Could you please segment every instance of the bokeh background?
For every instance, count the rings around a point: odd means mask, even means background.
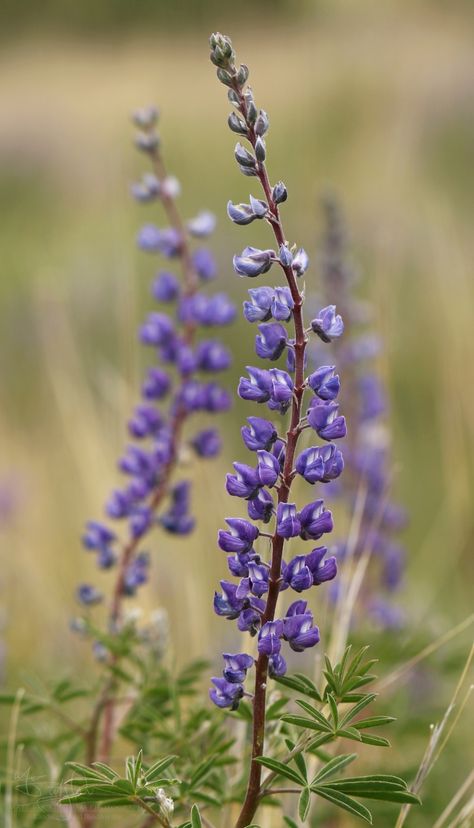
[[[397,496],[409,509],[407,579],[400,601],[410,622],[391,644],[409,653],[415,639],[429,643],[472,612],[474,416],[473,258],[474,156],[474,8],[471,2],[415,0],[300,0],[227,3],[199,0],[100,0],[25,2],[3,0],[0,25],[0,254],[0,617],[4,674],[10,686],[36,672],[46,677],[53,663],[73,672],[92,662],[87,649],[69,633],[76,582],[97,577],[78,540],[84,519],[99,516],[108,490],[117,483],[116,462],[126,439],[124,424],[135,399],[144,358],[137,345],[136,329],[147,307],[154,262],[135,248],[136,231],[152,214],[129,199],[129,184],[144,168],[133,149],[129,113],[138,106],[156,101],[162,112],[161,130],[169,169],[182,180],[182,210],[191,216],[204,206],[216,212],[220,225],[214,243],[222,286],[241,302],[244,286],[233,274],[230,255],[248,243],[264,241],[263,230],[240,230],[225,219],[225,203],[248,198],[248,180],[239,176],[232,158],[233,139],[226,126],[227,103],[208,61],[207,35],[217,28],[231,35],[241,60],[250,64],[255,97],[270,113],[269,166],[273,179],[284,178],[291,196],[284,216],[288,234],[315,256],[322,229],[318,198],[329,186],[343,202],[365,293],[376,305],[375,325],[386,340],[382,366],[391,397]],[[222,559],[215,546],[215,533],[228,509],[222,483],[226,468],[239,450],[239,423],[245,411],[239,405],[223,424],[226,446],[221,460],[200,468],[194,508],[201,516],[198,533],[180,544],[155,538],[153,584],[141,602],[146,612],[159,605],[169,611],[175,657],[216,654],[231,631],[213,618],[210,600],[216,579],[223,576]],[[445,650],[437,672],[429,675],[433,716],[446,705],[457,673],[441,672],[450,659]],[[239,324],[227,336],[235,351],[234,382],[253,350],[247,330]],[[454,751],[448,788],[462,781],[463,740]]]

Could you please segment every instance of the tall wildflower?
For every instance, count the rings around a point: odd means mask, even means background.
[[[280,216],[280,205],[288,199],[287,189],[281,181],[271,185],[266,166],[266,135],[270,124],[266,111],[258,109],[248,83],[248,67],[236,65],[231,40],[217,33],[211,37],[211,60],[217,67],[218,78],[228,89],[228,97],[235,110],[228,117],[229,128],[240,137],[234,152],[240,172],[261,184],[263,199],[251,194],[247,204],[228,203],[228,216],[238,226],[264,220],[273,232],[275,248],[259,249],[248,245],[233,261],[237,275],[254,279],[277,269],[283,276],[283,285],[251,287],[243,309],[246,320],[257,325],[255,348],[259,358],[275,363],[286,354],[286,368],[247,366],[247,376],[240,379],[238,393],[241,398],[267,407],[272,414],[281,415],[278,423],[265,417],[250,416],[242,431],[243,442],[254,458],[251,464],[235,462],[234,473],[227,475],[226,486],[229,495],[246,500],[249,519],[229,518],[217,541],[227,556],[229,571],[236,580],[223,580],[213,602],[216,614],[236,621],[239,629],[257,637],[257,661],[246,653],[225,653],[223,676],[212,680],[211,698],[218,706],[235,708],[245,691],[244,684],[248,670],[255,667],[252,760],[263,754],[268,678],[286,673],[285,646],[300,652],[318,643],[320,635],[306,601],[299,597],[284,609],[278,606],[279,594],[287,589],[300,594],[336,577],[336,561],[321,544],[308,551],[304,549],[291,559],[285,559],[286,543],[292,538],[316,542],[333,529],[331,515],[320,496],[301,506],[292,501],[292,484],[298,476],[311,485],[336,480],[343,470],[343,456],[333,441],[345,435],[346,427],[337,402],[340,382],[334,365],[321,365],[306,376],[305,357],[309,334],[313,332],[325,343],[340,336],[343,330],[342,318],[330,307],[322,308],[308,328],[304,320],[304,275],[310,262],[304,249],[287,241]],[[261,776],[261,764],[252,761],[247,794],[236,828],[248,825],[256,809]],[[299,438],[307,428],[322,442],[303,448]],[[271,549],[268,561],[262,553],[268,540]]]
[[[406,522],[405,510],[390,497],[393,473],[389,429],[387,423],[387,395],[383,384],[373,365],[381,347],[380,338],[371,330],[372,314],[370,306],[358,300],[356,293],[357,273],[349,260],[344,222],[336,201],[330,196],[323,200],[325,227],[321,245],[321,279],[324,296],[335,300],[343,314],[346,327],[344,341],[335,340],[331,347],[344,375],[343,403],[352,426],[344,444],[346,471],[338,491],[352,512],[359,501],[360,514],[357,540],[353,550],[341,543],[338,558],[342,560],[347,553],[357,558],[367,552],[371,554],[371,562],[363,580],[358,608],[382,626],[397,627],[402,621],[401,611],[390,598],[401,583],[404,565],[404,549],[396,539],[396,535]],[[344,601],[344,594],[339,594],[338,601]]]
[[[158,271],[150,289],[158,308],[149,313],[139,330],[139,340],[153,357],[141,386],[141,397],[128,422],[130,441],[118,463],[125,483],[112,491],[105,506],[107,521],[89,521],[84,531],[83,546],[95,554],[98,567],[114,571],[109,610],[109,632],[120,629],[124,598],[134,595],[139,587],[147,581],[150,559],[145,545],[152,530],[157,529],[164,534],[187,536],[195,525],[190,509],[191,481],[175,477],[183,447],[187,444],[198,458],[212,458],[220,451],[221,439],[217,428],[207,427],[200,431],[184,430],[192,414],[203,412],[213,415],[226,411],[231,405],[231,394],[214,378],[230,366],[231,354],[213,332],[220,327],[229,324],[235,318],[235,308],[225,293],[208,293],[204,286],[216,276],[216,263],[211,252],[202,242],[214,229],[215,217],[205,210],[187,222],[183,221],[177,206],[180,184],[168,174],[162,158],[160,138],[156,129],[158,114],[153,107],[135,112],[134,122],[137,127],[136,146],[148,158],[151,168],[131,189],[135,199],[146,206],[160,202],[169,226],[161,227],[149,222],[139,230],[137,242],[140,249],[154,257],[159,255],[166,260],[166,266]],[[80,584],[76,595],[83,605],[92,605],[103,601],[103,594],[92,584]]]

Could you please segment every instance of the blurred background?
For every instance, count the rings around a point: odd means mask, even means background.
[[[344,205],[364,294],[376,305],[375,325],[386,341],[382,364],[391,399],[397,495],[410,512],[407,579],[399,600],[410,620],[393,645],[401,649],[435,639],[472,612],[473,475],[474,455],[473,218],[474,196],[474,8],[471,2],[431,0],[262,0],[235,4],[206,0],[100,0],[25,2],[3,0],[1,13],[0,226],[0,618],[4,673],[10,686],[38,671],[44,677],[59,654],[64,671],[78,669],[91,655],[69,632],[76,582],[98,578],[78,541],[85,519],[99,517],[108,491],[117,483],[116,462],[126,439],[124,424],[136,397],[144,359],[137,344],[136,328],[150,304],[149,285],[156,263],[135,248],[135,235],[142,222],[162,218],[129,199],[129,183],[146,168],[133,149],[129,112],[141,105],[156,102],[162,111],[161,131],[168,167],[182,182],[181,205],[186,216],[208,207],[218,215],[219,227],[213,243],[220,266],[220,283],[240,304],[246,286],[234,277],[230,256],[248,243],[264,242],[265,232],[235,228],[225,217],[226,200],[248,199],[248,181],[239,176],[232,155],[234,141],[226,126],[228,104],[208,60],[207,35],[216,28],[232,36],[239,58],[250,66],[255,99],[270,113],[269,167],[273,180],[284,179],[291,195],[284,214],[287,234],[315,257],[322,230],[318,196],[330,186]],[[139,599],[146,612],[161,605],[170,613],[176,657],[216,654],[232,632],[212,616],[211,599],[215,581],[224,575],[222,556],[215,547],[215,534],[229,508],[222,485],[229,462],[239,456],[239,423],[248,412],[238,406],[225,422],[226,449],[220,461],[200,467],[194,510],[202,515],[198,533],[181,543],[155,538],[153,584]],[[235,351],[234,382],[252,352],[252,340],[240,322],[227,336]],[[437,677],[440,710],[449,701],[450,680]],[[211,509],[206,496],[211,485],[215,494]],[[185,614],[193,624],[175,624]]]

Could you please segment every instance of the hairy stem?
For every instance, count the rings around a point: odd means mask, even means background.
[[[288,502],[293,476],[294,459],[301,428],[300,424],[302,403],[305,388],[304,377],[304,357],[307,340],[302,310],[303,298],[298,289],[292,266],[287,266],[283,268],[294,303],[293,316],[295,335],[295,380],[290,422],[286,438],[286,451],[281,484],[278,490],[278,503]],[[250,824],[258,805],[260,797],[262,766],[254,760],[263,754],[265,730],[266,704],[266,693],[268,673],[268,656],[260,654],[256,663],[253,717],[252,756],[246,797],[236,824],[234,828],[243,828]],[[262,618],[262,625],[274,619],[280,589],[281,569],[284,541],[276,532],[272,537],[272,553],[266,609]],[[268,219],[279,247],[286,242],[279,213],[278,205],[274,201],[266,167],[262,161],[257,166],[257,173],[266,197],[269,209]],[[246,102],[239,86],[235,83],[234,90],[240,99],[240,111],[247,123],[249,142],[255,147],[256,135],[252,125],[248,123]]]

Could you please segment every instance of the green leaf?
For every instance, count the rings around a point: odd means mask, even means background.
[[[126,772],[127,778],[132,785],[135,790],[136,788],[141,774],[142,766],[142,751],[140,750],[137,756],[131,756],[126,759]]]
[[[334,729],[338,729],[339,719],[338,708],[336,700],[332,694],[327,694],[327,700],[331,709],[331,713],[334,725]]]
[[[305,760],[302,752],[297,752],[292,758],[292,759],[305,780],[307,780],[307,769]],[[289,739],[285,739],[285,743],[289,751],[292,753],[295,747],[295,743]]]
[[[213,771],[215,764],[215,757],[211,756],[200,764],[192,776],[189,783],[190,788],[195,787],[199,783],[200,783]]]
[[[101,772],[102,775],[111,780],[119,779],[119,775],[111,768],[107,765],[101,762],[93,762],[93,766],[97,771]]]
[[[357,741],[362,741],[362,737],[358,730],[353,727],[348,727],[346,728],[342,728],[337,731],[337,735],[341,738],[346,738]]]
[[[299,798],[298,809],[298,813],[300,820],[304,822],[308,816],[310,805],[311,799],[311,795],[309,787],[305,787],[302,791]]]
[[[158,760],[146,770],[145,775],[146,782],[150,784],[153,784],[157,778],[160,778],[164,771],[175,761],[177,757],[176,755],[172,755],[159,760]]]
[[[360,730],[375,727],[387,725],[392,723],[397,720],[395,717],[387,716],[375,716],[354,722],[352,726]]]
[[[305,786],[306,780],[295,770],[282,762],[266,757],[259,757],[254,760],[258,762],[268,769],[281,776],[285,777],[301,786]]]
[[[194,803],[191,810],[191,824],[192,828],[202,828],[202,823],[198,806]]]
[[[309,680],[306,676],[297,673],[291,676],[275,677],[274,681],[284,686],[294,690],[315,700],[322,701],[321,695],[313,682]]]
[[[356,716],[376,698],[376,694],[372,693],[364,696],[352,709],[347,712],[341,721],[342,726],[350,721]]]
[[[350,754],[337,756],[327,762],[323,768],[317,774],[312,783],[313,785],[318,783],[335,772],[341,770],[357,758],[357,754],[354,753]]]
[[[327,786],[311,786],[311,790],[318,795],[330,802],[354,815],[359,817],[370,824],[372,824],[372,816],[370,811],[364,806],[356,800],[339,791]]]
[[[321,724],[321,728],[328,731],[332,730],[331,726],[323,714],[311,705],[303,700],[297,699],[296,703],[311,716],[317,721]]]
[[[324,727],[318,722],[312,719],[308,719],[304,717],[292,714],[285,714],[281,719],[281,721],[300,727],[325,733],[330,735],[333,732],[326,722],[326,727]]]
[[[285,815],[284,820],[285,822],[288,827],[289,828],[298,828],[298,827],[295,821],[289,817]]]
[[[381,747],[390,747],[390,741],[384,737],[372,735],[361,733],[360,736],[363,743]]]
[[[89,766],[85,766],[81,764],[73,762],[68,762],[67,765],[70,769],[83,779],[86,780],[93,780],[102,781],[104,777],[101,773],[94,769]]]

